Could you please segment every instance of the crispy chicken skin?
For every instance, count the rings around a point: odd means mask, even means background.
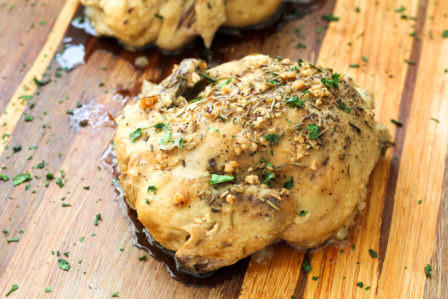
[[[311,248],[332,239],[345,239],[354,216],[365,204],[369,176],[379,158],[389,144],[390,136],[386,129],[374,121],[373,99],[369,93],[359,88],[349,79],[330,70],[314,66],[304,61],[292,62],[287,59],[274,59],[264,55],[253,55],[206,70],[205,62],[194,59],[184,60],[159,86],[145,81],[138,102],[126,106],[124,114],[117,119],[118,127],[114,141],[119,166],[122,172],[121,180],[129,205],[137,210],[139,219],[158,243],[175,252],[175,258],[181,266],[198,273],[211,271],[233,263],[281,239],[298,248]]]
[[[127,45],[139,47],[154,42],[163,49],[171,51],[178,49],[185,45],[198,35],[202,37],[206,46],[210,47],[215,33],[221,25],[233,27],[244,27],[258,24],[263,22],[276,12],[282,1],[276,0],[161,0],[81,0],[82,4],[86,6],[86,13],[99,35],[115,36]]]

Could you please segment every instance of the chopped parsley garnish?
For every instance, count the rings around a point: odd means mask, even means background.
[[[334,73],[331,75],[332,79],[324,78],[321,79],[321,82],[328,87],[333,87],[337,88],[339,83],[340,79],[339,79],[341,75],[337,73]]]
[[[70,207],[71,205],[72,204],[68,204],[64,202],[60,205],[63,207]]]
[[[152,192],[155,194],[156,194],[157,188],[155,186],[151,185],[149,187],[148,185],[147,193]]]
[[[181,149],[182,150],[183,149],[184,139],[182,138],[180,139],[178,145],[180,150]]]
[[[32,95],[23,95],[18,97],[20,98],[18,99],[21,99],[25,101],[31,100],[33,97]]]
[[[307,261],[303,261],[302,266],[304,270],[304,271],[308,273],[312,271],[312,268],[309,262]]]
[[[272,80],[268,80],[267,83],[271,85],[277,86],[281,84],[281,81],[278,79],[274,79]]]
[[[164,19],[164,17],[162,15],[158,14],[154,14],[155,17],[159,19]],[[112,297],[114,297],[113,295]]]
[[[425,274],[427,278],[428,277],[431,278],[432,276],[432,266],[429,264],[427,264],[424,269],[425,270]]]
[[[5,295],[5,297],[7,297],[12,293],[18,289],[20,287],[16,284],[13,284],[11,288]]]
[[[349,67],[352,68],[358,68],[361,66],[358,64],[350,64]]]
[[[317,276],[313,276],[312,279],[314,281],[316,281],[320,278]]]
[[[406,59],[403,61],[409,65],[414,66],[416,63],[412,61],[410,61]]]
[[[217,83],[217,79],[211,77],[206,74],[202,73],[199,73],[202,77],[210,81],[211,82],[215,83],[216,81]]]
[[[102,220],[102,214],[100,213],[101,214],[97,214],[95,218],[94,225],[97,226],[98,226],[100,220],[101,222]]]
[[[306,129],[307,130],[309,131],[309,136],[311,140],[314,140],[318,138],[319,134],[319,128],[317,124],[313,123],[314,124],[309,124]]]
[[[16,186],[21,184],[32,179],[31,175],[28,173],[23,173],[25,174],[21,174],[14,176],[13,181],[13,185]]]
[[[329,15],[324,15],[322,16],[322,20],[329,22],[334,21],[338,21],[339,19],[339,17],[337,17],[332,14],[327,14]]]
[[[33,79],[34,83],[38,86],[43,86],[51,82],[51,79],[50,78],[46,79],[38,80],[35,76]]]
[[[227,80],[222,82],[217,85],[218,88],[220,88],[230,83],[233,79],[233,77],[229,77]]]
[[[163,130],[163,129],[167,129],[168,128],[168,124],[162,123],[158,123],[154,125],[154,127],[158,133],[159,132]]]
[[[356,284],[359,288],[363,288],[364,286],[363,282],[359,282]]]
[[[114,292],[116,293],[113,293],[111,297],[119,297],[119,292]]]
[[[68,261],[64,259],[60,258],[59,260],[58,258],[58,264],[59,268],[65,271],[69,271],[71,267]]]
[[[46,287],[45,290],[46,294],[47,293],[51,292],[51,287]]]
[[[283,188],[290,190],[292,189],[293,185],[293,177],[289,177],[291,178],[283,184]]]
[[[167,130],[164,136],[165,137],[162,137],[159,143],[160,144],[164,144],[170,141],[172,135],[172,131],[171,130]]]
[[[368,60],[368,58],[366,56],[362,56],[362,60],[365,62],[369,61]]]
[[[30,122],[34,120],[34,117],[31,115],[26,115],[24,119],[25,122]]]
[[[146,255],[139,257],[140,262],[141,261],[143,261],[147,260],[147,255]]]
[[[399,8],[395,9],[395,12],[400,13],[404,12],[406,9],[406,7],[404,6],[400,6]]]
[[[16,153],[20,151],[21,151],[22,147],[21,145],[17,145],[13,146],[13,152]]]
[[[141,128],[137,128],[137,129],[132,132],[131,132],[129,136],[132,143],[135,143],[137,139],[141,136],[142,133],[141,132],[142,129]]]
[[[391,119],[391,122],[397,126],[400,127],[404,126],[403,125],[402,123],[394,119]]]
[[[274,144],[278,143],[279,137],[279,135],[277,134],[268,134],[264,136],[265,139],[270,142]]]
[[[431,120],[435,121],[436,123],[440,123],[440,120],[436,118],[432,117],[431,116]]]
[[[1,173],[0,174],[0,181],[9,181],[10,178],[5,174]]]
[[[213,174],[212,173],[210,180],[209,178],[209,183],[213,185],[227,182],[232,181],[234,180],[234,176],[223,175]]]
[[[443,38],[448,38],[448,30],[444,30],[442,33]]]
[[[264,178],[263,184],[265,184],[269,182],[273,177],[274,179],[274,173],[272,172],[265,171],[264,174],[265,180]]]
[[[309,212],[305,210],[301,210],[299,213],[300,218],[301,217],[303,217]]]
[[[372,249],[369,249],[368,251],[372,259],[373,258],[377,258],[378,256],[377,252]]]
[[[14,242],[19,242],[19,238],[18,237],[14,237],[16,238],[8,239],[7,242],[8,244]]]
[[[297,96],[292,96],[292,97],[286,100],[285,102],[288,103],[291,108],[298,107],[296,108],[300,108],[304,106],[305,101],[302,100]]]
[[[261,160],[260,158],[260,163],[262,163],[266,165],[268,167],[274,169],[275,167],[273,164],[267,161],[263,158]]]

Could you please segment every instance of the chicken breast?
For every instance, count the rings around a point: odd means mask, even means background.
[[[118,126],[114,143],[121,172],[121,183],[130,206],[137,210],[138,217],[157,242],[166,248],[175,252],[175,258],[181,266],[198,273],[211,271],[233,263],[279,240],[283,240],[298,248],[310,248],[321,244],[330,239],[345,239],[355,214],[364,207],[369,176],[378,160],[389,144],[390,136],[385,128],[374,121],[373,98],[369,93],[357,87],[349,78],[301,60],[297,62],[260,55],[252,55],[208,70],[205,62],[197,59],[187,59],[174,69],[172,74],[158,85],[145,81],[138,102],[126,106],[123,115],[117,119]]]
[[[221,25],[233,27],[243,27],[258,24],[263,22],[276,12],[282,1],[278,0],[249,0],[245,1],[227,0],[118,0],[111,1],[100,0],[81,0],[82,4],[86,6],[86,13],[99,35],[115,36],[127,45],[139,47],[154,42],[163,49],[171,51],[178,49],[185,45],[198,35],[202,37],[206,46],[210,47],[215,33]]]

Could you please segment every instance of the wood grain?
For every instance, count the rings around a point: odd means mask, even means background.
[[[448,38],[442,38],[442,30],[448,30],[448,3],[441,1],[386,0],[370,1],[340,0],[327,1],[304,18],[243,33],[245,37],[218,35],[213,46],[213,63],[223,62],[256,52],[295,59],[302,58],[327,66],[353,77],[359,85],[375,92],[377,119],[390,128],[396,144],[376,168],[370,180],[368,206],[354,229],[348,244],[305,253],[295,251],[283,244],[276,245],[274,257],[259,265],[252,261],[246,271],[219,282],[212,288],[186,286],[171,278],[163,266],[154,259],[138,260],[146,253],[132,246],[132,234],[116,202],[110,174],[100,160],[114,133],[113,126],[79,127],[65,111],[75,108],[78,101],[84,105],[100,105],[113,116],[119,114],[122,102],[114,95],[117,90],[134,90],[143,79],[159,82],[181,58],[201,56],[204,49],[198,42],[178,55],[165,55],[153,48],[135,53],[127,51],[110,39],[82,36],[68,24],[78,8],[77,0],[62,1],[38,1],[34,7],[27,1],[19,2],[10,10],[5,4],[0,10],[0,57],[7,79],[0,82],[0,107],[8,112],[0,116],[0,136],[6,133],[12,135],[3,139],[0,148],[0,171],[10,176],[27,172],[34,176],[31,182],[15,187],[9,182],[0,181],[0,228],[9,229],[0,248],[0,290],[4,295],[14,283],[20,285],[10,298],[72,298],[107,298],[117,291],[122,298],[289,298],[293,295],[297,298],[444,298],[448,292],[447,234],[448,158],[448,105],[447,99]],[[58,66],[52,59],[65,35],[86,45],[86,63],[39,89],[28,83],[46,71],[53,72]],[[49,171],[60,177],[60,170],[64,170],[67,181],[62,189],[53,181],[45,188],[43,178]],[[137,55],[145,55],[151,63],[144,69],[133,68],[132,63]],[[31,87],[25,94],[33,94],[34,107],[19,100],[25,83]],[[57,251],[70,262],[72,268],[68,272],[58,269]],[[37,31],[27,32],[12,24],[20,17],[22,23],[35,23]],[[331,13],[340,19],[330,23],[328,30],[315,30],[326,25],[320,16]],[[433,278],[426,278],[424,268],[427,263],[433,266]],[[310,262],[313,271],[306,273],[302,268],[303,259]],[[389,121],[393,118],[404,122],[399,129]],[[378,259],[369,256],[369,248],[378,252]],[[24,115],[34,115],[34,121],[26,123]],[[21,144],[23,149],[15,154],[11,148]],[[7,244],[6,239],[19,237],[20,241]],[[97,227],[94,221],[97,214],[103,215]],[[48,25],[37,27],[38,21],[46,19]],[[26,46],[13,51],[21,40]],[[25,68],[17,67],[23,60],[28,64]],[[34,167],[45,160],[44,169]],[[51,294],[43,291],[48,285],[52,288]],[[62,201],[72,206],[62,208]],[[7,32],[5,23],[12,28]]]

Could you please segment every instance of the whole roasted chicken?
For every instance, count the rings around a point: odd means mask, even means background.
[[[178,49],[187,44],[199,34],[202,38],[206,46],[210,46],[216,31],[222,25],[232,27],[244,27],[258,24],[263,22],[276,12],[283,0],[154,0],[80,0],[86,7],[86,13],[99,35],[114,36],[126,44],[132,46],[140,47],[153,42],[163,49],[171,51]]]
[[[181,266],[198,273],[211,271],[233,263],[279,240],[283,240],[297,248],[311,248],[332,240],[345,240],[355,215],[364,209],[369,177],[377,162],[390,143],[389,131],[374,121],[374,102],[370,93],[356,86],[352,80],[342,75],[301,60],[297,61],[252,54],[240,60],[226,63],[207,70],[206,62],[195,59],[187,59],[174,68],[173,73],[158,85],[145,81],[138,102],[127,105],[122,116],[117,119],[118,127],[114,141],[119,166],[122,172],[121,181],[129,205],[137,211],[138,217],[157,242],[175,253],[175,258]]]

